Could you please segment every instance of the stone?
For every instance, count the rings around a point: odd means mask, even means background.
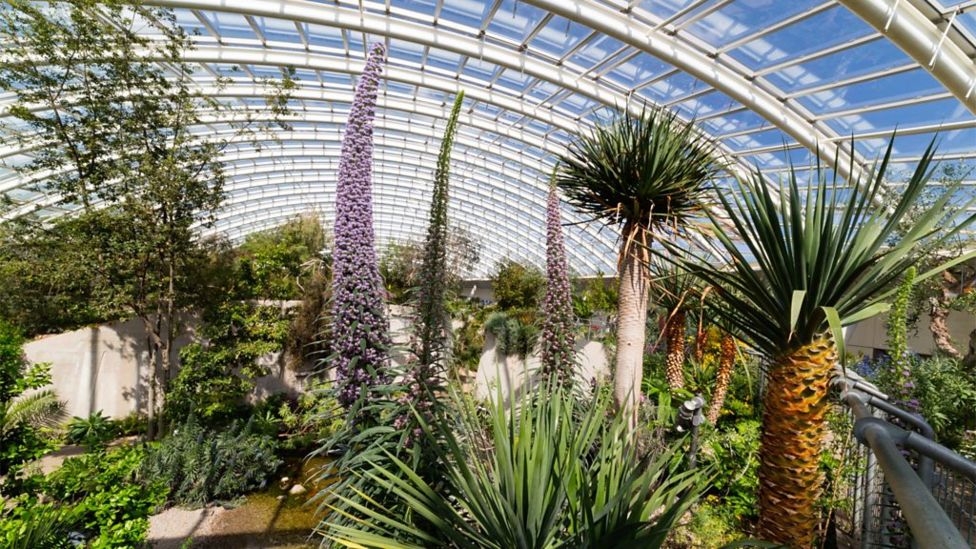
[[[300,484],[295,484],[297,485],[292,486],[289,491],[289,495],[300,495],[304,494],[308,491],[304,486]]]

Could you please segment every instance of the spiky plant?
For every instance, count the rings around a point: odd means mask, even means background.
[[[360,521],[330,531],[330,539],[342,547],[416,549],[430,547],[553,549],[560,547],[636,547],[652,549],[662,546],[670,531],[701,493],[703,471],[681,471],[680,442],[658,454],[642,454],[622,415],[607,420],[610,404],[608,395],[598,393],[592,402],[579,403],[573,392],[559,385],[546,383],[536,391],[504,395],[500,392],[482,407],[455,393],[453,413],[425,426],[425,431],[447,443],[435,447],[447,470],[436,486],[411,472],[409,464],[394,458],[363,472],[364,477],[394,493],[422,522],[403,521],[375,502],[367,502]]]
[[[372,46],[363,72],[358,82],[343,141],[337,184],[333,261],[332,354],[328,365],[336,370],[337,399],[347,410],[369,398],[372,388],[387,379],[388,349],[390,343],[389,328],[384,306],[381,280],[375,251],[372,212],[372,135],[377,89],[384,60],[385,48],[381,42]]]
[[[722,288],[717,297],[725,304],[717,309],[729,324],[768,359],[761,449],[758,537],[796,547],[811,547],[817,523],[817,505],[823,482],[820,466],[829,379],[833,368],[843,354],[841,327],[882,312],[898,278],[917,260],[912,249],[933,249],[973,221],[976,216],[964,217],[951,205],[954,193],[950,191],[918,217],[914,225],[900,234],[896,230],[929,181],[934,144],[928,147],[893,207],[879,206],[892,145],[877,165],[847,184],[820,166],[806,189],[802,189],[793,170],[778,189],[766,184],[760,173],[738,183],[739,193],[720,193],[731,228],[709,214],[718,244],[731,260],[727,266],[701,260],[684,262],[683,266],[712,285]],[[918,276],[920,280],[976,255],[971,253]],[[955,227],[936,233],[939,227]]]
[[[683,232],[705,210],[709,181],[718,168],[713,146],[699,137],[690,124],[681,124],[674,113],[662,110],[649,110],[638,115],[626,114],[578,138],[561,159],[562,170],[556,180],[570,201],[583,213],[605,224],[619,228],[620,232],[617,344],[614,379],[614,393],[618,408],[630,416],[631,425],[636,425],[650,287],[648,265],[648,251],[654,239],[668,238],[670,234]]]
[[[575,370],[575,322],[571,300],[568,267],[564,245],[560,214],[560,201],[557,191],[554,172],[549,192],[547,211],[547,283],[544,301],[542,306],[541,345],[541,367],[544,376],[558,378],[562,384],[572,384]]]
[[[448,221],[447,217],[451,152],[464,95],[463,91],[457,95],[445,128],[435,173],[427,236],[424,245],[424,254],[420,272],[420,283],[414,318],[413,360],[409,365],[408,392],[402,397],[402,403],[412,405],[420,413],[431,419],[432,410],[444,388],[450,320],[445,303],[448,281],[447,251],[448,243]],[[410,444],[421,435],[419,425],[413,420],[414,416],[407,407],[395,422],[394,426],[399,429],[406,429],[406,445]]]

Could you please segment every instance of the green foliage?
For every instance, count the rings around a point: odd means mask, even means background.
[[[210,431],[204,428],[197,419],[191,416],[185,423],[177,427],[170,436],[151,446],[140,470],[141,479],[163,479],[168,485],[170,501],[177,504],[197,506],[216,501],[229,501],[265,485],[269,477],[278,469],[282,462],[275,454],[278,446],[272,437],[253,433],[250,423],[242,426],[237,424],[218,431]]]
[[[388,295],[389,302],[396,304],[404,304],[410,302],[413,297],[413,290],[420,284],[419,275],[423,253],[423,247],[419,242],[392,242],[387,245],[379,261],[379,267]]]
[[[572,298],[574,313],[577,318],[586,319],[597,313],[606,313],[611,314],[615,313],[618,303],[616,279],[607,277],[599,271],[595,277],[584,279],[575,279],[574,284],[574,290]]]
[[[324,380],[312,379],[294,403],[280,396],[267,398],[255,407],[252,419],[255,432],[277,437],[282,450],[308,450],[332,436],[341,429],[344,419],[341,415],[333,413],[338,409],[338,404],[329,389],[329,383]]]
[[[916,274],[916,268],[912,266],[907,269],[892,303],[887,322],[887,342],[889,354],[892,358],[891,366],[901,372],[908,370],[909,354],[907,337],[908,321],[908,309],[912,296],[914,281]]]
[[[367,518],[354,526],[335,529],[328,533],[334,542],[365,547],[418,547],[445,546],[535,548],[567,546],[590,547],[661,547],[671,528],[698,497],[702,478],[696,473],[678,471],[682,457],[675,447],[658,455],[641,455],[620,415],[610,420],[610,399],[605,395],[587,403],[580,403],[567,391],[545,387],[520,397],[519,405],[509,412],[500,393],[489,405],[485,419],[475,405],[456,395],[452,412],[425,426],[426,433],[447,443],[434,446],[441,460],[449,466],[442,485],[431,485],[412,473],[409,465],[395,458],[364,471],[364,478],[394,493],[419,520],[411,522],[372,504],[362,510]]]
[[[967,429],[976,429],[976,372],[972,372],[964,368],[961,361],[947,357],[940,356],[921,359],[913,355],[910,360],[911,380],[905,380],[893,369],[885,368],[880,371],[876,381],[881,389],[887,393],[903,395],[908,400],[917,401],[918,411],[935,429],[938,440],[951,448],[956,448],[964,441]]]
[[[317,215],[307,214],[293,219],[278,227],[249,235],[236,251],[237,277],[240,285],[238,297],[242,299],[252,298],[289,300],[303,298],[303,287],[315,271],[312,267],[316,266],[329,241]]]
[[[66,431],[66,441],[71,444],[85,445],[91,450],[103,447],[110,441],[118,435],[118,426],[107,417],[100,410],[84,418],[75,416],[69,421]]]
[[[494,335],[497,343],[496,350],[501,357],[517,355],[524,359],[530,354],[535,347],[540,331],[538,326],[535,322],[535,314],[531,311],[518,311],[510,312],[496,311],[488,316],[484,324],[486,330]]]
[[[455,369],[477,370],[484,347],[485,323],[493,308],[484,306],[475,300],[453,300],[447,304],[453,320],[460,322],[460,327],[454,330],[453,336],[453,365]]]
[[[822,169],[812,176],[816,181],[802,190],[796,173],[791,173],[778,190],[759,174],[748,180],[738,180],[739,192],[718,194],[729,218],[720,220],[713,213],[706,211],[722,249],[730,258],[730,265],[718,265],[701,255],[695,260],[679,259],[685,268],[709,284],[724,289],[716,295],[725,304],[715,310],[753,346],[772,358],[811,342],[829,327],[843,356],[843,340],[839,327],[884,311],[886,299],[895,291],[892,284],[919,259],[911,253],[918,246],[933,246],[946,241],[970,224],[976,216],[961,216],[968,204],[956,209],[950,202],[959,190],[958,185],[930,206],[902,236],[895,232],[929,182],[931,161],[935,152],[932,145],[925,151],[893,208],[879,206],[892,145],[876,169],[859,176],[857,181],[844,181]],[[976,254],[972,253],[949,262],[919,276],[921,280]],[[682,243],[662,242],[671,251],[680,252]],[[934,232],[938,227],[952,227],[948,231]],[[749,249],[750,259],[744,255],[743,249]]]
[[[7,477],[0,485],[8,491],[16,491],[20,472],[26,463],[43,455],[55,446],[54,438],[45,430],[60,423],[64,415],[64,405],[51,390],[39,390],[25,396],[25,392],[41,389],[50,383],[49,364],[29,364],[23,355],[22,347],[24,340],[19,330],[0,320],[0,477]]]
[[[758,471],[761,423],[757,420],[742,420],[723,430],[710,431],[703,442],[703,461],[714,465],[715,476],[713,481],[712,492],[720,495],[722,512],[727,514],[738,524],[754,519],[757,512]]]
[[[518,309],[520,310],[537,309],[545,288],[545,278],[542,272],[535,267],[522,264],[510,259],[506,259],[499,263],[491,281],[494,298],[500,308],[504,310]]]
[[[20,539],[22,535],[31,541],[30,547],[69,547],[67,532],[79,532],[92,548],[125,548],[141,546],[148,530],[148,518],[165,500],[165,486],[153,479],[139,481],[137,474],[145,454],[145,449],[133,446],[110,451],[87,454],[80,457],[67,459],[60,469],[50,474],[43,482],[41,494],[36,493],[19,497],[8,511],[0,517],[0,540]],[[40,503],[40,495],[54,503]]]
[[[281,351],[288,336],[289,320],[278,307],[256,305],[250,302],[230,301],[224,303],[206,317],[202,335],[206,338],[206,343],[192,343],[181,350],[181,370],[171,383],[166,402],[165,413],[173,421],[179,422],[192,413],[207,423],[226,421],[242,411],[245,396],[254,388],[254,380],[268,373],[267,368],[259,364],[259,359],[273,352]]]

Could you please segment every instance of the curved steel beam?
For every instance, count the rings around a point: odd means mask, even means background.
[[[890,0],[837,0],[843,5],[884,35],[931,74],[937,80],[972,113],[976,114],[976,64],[948,34],[950,29],[941,29],[919,10],[914,1]]]
[[[836,164],[838,173],[847,180],[858,178],[864,162],[859,158],[852,158],[842,149],[822,146],[837,135],[820,128],[813,122],[812,115],[789,103],[782,92],[769,90],[684,42],[680,35],[668,33],[663,29],[638,22],[626,14],[589,0],[570,2],[563,0],[521,0],[529,4],[589,27],[662,60],[706,83],[754,111],[831,165]]]
[[[517,71],[572,91],[615,109],[638,113],[642,107],[634,102],[629,94],[623,93],[608,85],[606,78],[597,78],[568,70],[567,64],[548,61],[529,56],[515,48],[506,48],[480,38],[483,32],[454,24],[432,26],[396,18],[389,14],[383,15],[305,0],[253,1],[231,5],[224,0],[148,0],[148,4],[165,7],[216,11],[310,23],[393,38],[456,53]],[[277,59],[278,63],[263,63],[314,69],[313,64],[304,64],[294,59],[307,54],[311,62],[317,48],[300,44],[290,44],[295,50],[273,50],[272,45],[282,44],[254,40],[268,55],[268,59]],[[750,166],[719,141],[718,146],[733,162],[733,170],[741,174],[750,174]],[[514,97],[516,103],[524,102],[527,98],[524,93],[517,93]],[[471,35],[447,31],[449,27],[463,30]],[[441,78],[424,71],[420,71],[425,78]],[[539,110],[553,111],[552,106],[540,106]],[[293,59],[295,64],[280,63],[284,59]],[[582,116],[576,116],[576,123],[586,121]],[[566,131],[578,133],[578,125]],[[262,54],[250,53],[250,58],[255,59]],[[422,20],[424,15],[417,13],[415,19]],[[460,80],[459,74],[447,80]],[[499,88],[497,81],[489,86]],[[262,64],[258,61],[247,62]]]

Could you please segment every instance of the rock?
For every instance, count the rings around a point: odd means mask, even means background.
[[[275,498],[279,501],[281,501],[285,499],[285,496],[283,495],[279,495]]]
[[[289,495],[299,495],[304,494],[308,491],[304,486],[300,484],[295,484],[297,485],[293,485],[289,491]]]
[[[290,479],[290,478],[286,476],[281,478],[280,483],[284,485],[285,484],[289,483]]]

